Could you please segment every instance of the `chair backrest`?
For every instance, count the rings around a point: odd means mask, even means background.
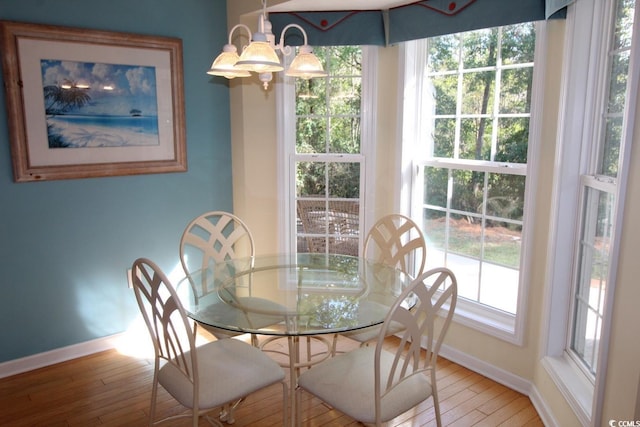
[[[359,202],[355,200],[328,200],[320,199],[297,199],[297,213],[307,240],[308,252],[315,253],[331,253],[358,256],[359,239]],[[317,234],[329,237],[313,237],[308,234]]]
[[[241,257],[251,257],[255,255],[254,240],[248,227],[241,219],[231,213],[220,211],[211,211],[198,216],[187,225],[180,240],[180,260],[186,274],[191,274],[197,270],[209,268],[214,264]]]
[[[389,311],[378,336],[375,352],[375,371],[376,419],[380,417],[380,400],[397,385],[415,375],[429,374],[434,396],[437,398],[436,378],[436,364],[441,345],[451,322],[457,302],[457,281],[455,275],[448,268],[436,268],[423,273],[415,279],[400,295]],[[380,371],[380,361],[386,337],[391,334],[390,327],[400,338],[400,342],[394,351],[392,368],[384,378]],[[396,332],[399,323],[405,328],[400,332]],[[424,351],[423,344],[426,348],[426,356],[422,358]],[[441,314],[445,319],[436,320]]]
[[[400,214],[390,214],[379,219],[371,228],[366,237],[364,244],[364,257],[377,260],[385,264],[400,270],[411,277],[419,276],[424,269],[426,261],[426,243],[423,233],[418,225],[412,219]]]
[[[132,279],[135,296],[153,342],[155,353],[155,365],[156,375],[162,361],[170,364],[190,382],[194,385],[194,406],[198,401],[198,379],[195,337],[185,311],[178,298],[175,290],[165,275],[158,266],[148,259],[140,258],[133,263],[132,270]]]

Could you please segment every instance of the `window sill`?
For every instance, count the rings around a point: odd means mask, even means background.
[[[548,356],[542,359],[542,364],[563,396],[578,418],[582,425],[590,425],[591,419],[591,412],[594,390],[593,384],[574,366],[572,362],[563,357],[554,357]]]
[[[522,343],[516,327],[516,316],[475,302],[459,298],[456,308],[454,318],[455,322],[516,345],[521,345]]]

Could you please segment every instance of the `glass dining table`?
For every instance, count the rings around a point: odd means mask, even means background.
[[[233,333],[269,336],[261,344],[262,348],[274,339],[287,338],[289,362],[285,366],[290,369],[291,406],[293,415],[294,391],[299,370],[326,359],[335,351],[335,334],[358,330],[383,323],[389,309],[405,286],[409,284],[410,278],[398,270],[378,262],[348,255],[295,253],[235,259],[216,264],[185,277],[175,287],[189,317],[204,326]],[[300,336],[321,341],[327,347],[320,358],[312,358],[308,351],[306,361],[300,358]]]

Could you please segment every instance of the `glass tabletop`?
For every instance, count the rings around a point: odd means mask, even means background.
[[[179,282],[176,288],[179,296],[190,317],[198,322],[217,328],[234,332],[289,336],[302,335],[314,335],[349,331],[364,328],[382,323],[390,307],[410,279],[400,271],[379,263],[352,256],[328,254],[286,254],[237,259],[218,264],[189,275]]]

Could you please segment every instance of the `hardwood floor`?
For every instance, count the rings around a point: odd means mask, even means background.
[[[0,380],[0,425],[13,427],[28,426],[146,426],[150,399],[153,366],[150,360],[123,355],[115,350],[110,350]],[[438,383],[443,424],[451,427],[544,426],[528,397],[440,357]],[[235,411],[235,426],[280,426],[282,422],[282,388],[278,385],[274,385],[247,398]],[[303,398],[303,426],[355,426],[362,425],[305,394]],[[430,399],[388,424],[391,426],[435,426],[432,400]],[[158,403],[158,416],[183,412],[182,408],[160,387]],[[168,426],[189,426],[189,420],[162,424]],[[351,344],[344,340],[339,344],[346,350]],[[200,426],[211,425],[201,418]],[[388,344],[393,346],[395,338],[390,338]]]

